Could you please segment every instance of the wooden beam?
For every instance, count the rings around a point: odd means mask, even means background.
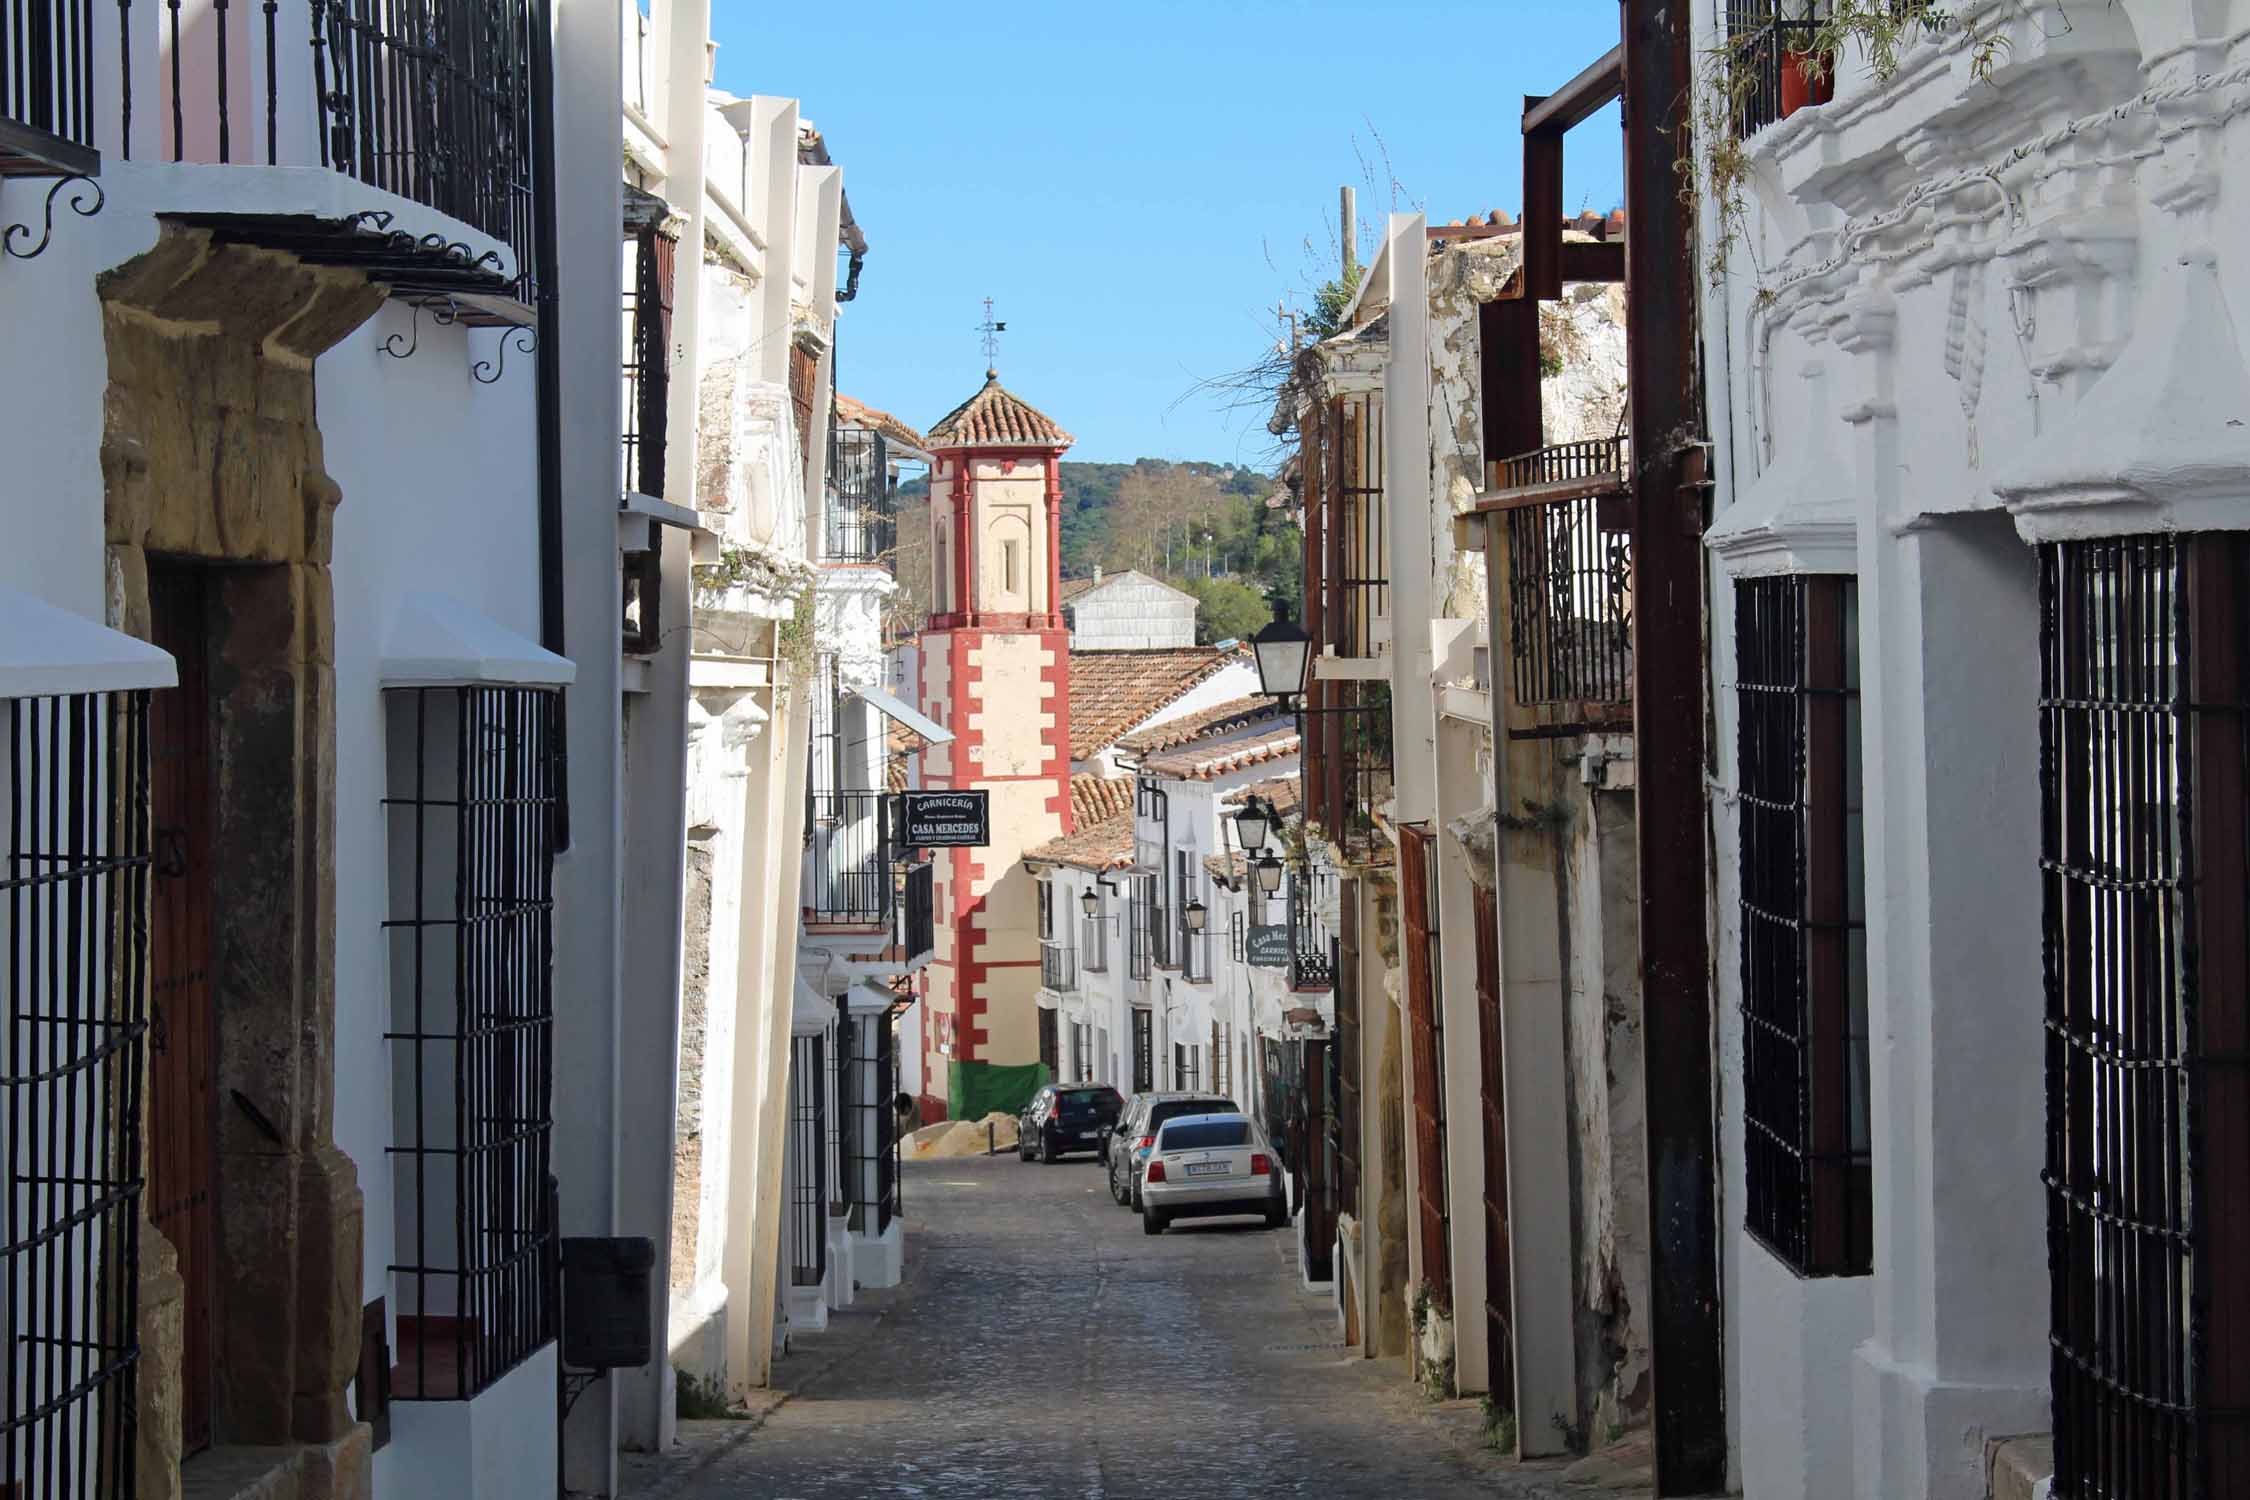
[[[1628,392],[1632,445],[1633,626],[1643,1044],[1647,1056],[1663,1063],[1645,1070],[1653,1400],[1657,1494],[1664,1496],[1721,1494],[1727,1481],[1726,1379],[1719,1249],[1718,1147],[1714,1126],[1713,1008],[1707,936],[1705,757],[1704,449],[1687,440],[1705,430],[1698,371],[1693,218],[1679,191],[1675,165],[1689,150],[1693,55],[1689,0],[1621,0],[1628,285]]]
[[[1620,96],[1623,73],[1623,50],[1621,45],[1613,47],[1554,94],[1546,97],[1533,109],[1528,102],[1521,128],[1526,135],[1549,131],[1561,132],[1571,129]]]
[[[1562,293],[1560,254],[1563,219],[1563,135],[1558,129],[1524,136],[1523,198],[1524,268],[1526,295],[1531,300],[1558,300]],[[1543,100],[1526,95],[1525,106],[1527,115]]]

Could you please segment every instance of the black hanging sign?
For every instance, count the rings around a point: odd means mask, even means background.
[[[986,847],[990,840],[989,792],[981,790],[911,791],[901,794],[899,844],[907,848]]]
[[[1245,952],[1247,961],[1252,967],[1287,968],[1291,957],[1291,931],[1287,925],[1253,925],[1248,929]]]

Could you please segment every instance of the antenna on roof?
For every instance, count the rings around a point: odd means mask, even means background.
[[[996,378],[998,335],[1006,330],[1006,323],[1002,321],[996,322],[993,317],[994,303],[991,297],[984,298],[985,320],[978,328],[983,336],[983,348],[987,362],[987,378]]]

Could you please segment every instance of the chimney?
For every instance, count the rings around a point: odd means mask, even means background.
[[[1103,568],[1099,563],[1093,566],[1092,575],[1092,581],[1095,585],[1099,585],[1103,577]]]

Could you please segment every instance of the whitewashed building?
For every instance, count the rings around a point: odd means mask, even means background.
[[[101,1359],[19,1360],[1,1467],[29,1492],[105,1497],[298,1493],[497,1496],[613,1493],[622,1376],[648,1353],[561,1312],[630,1292],[665,1215],[630,1200],[622,1032],[671,1011],[677,946],[635,947],[627,931],[676,929],[682,804],[677,743],[687,653],[673,640],[631,653],[619,630],[629,550],[659,552],[640,597],[685,602],[687,514],[626,497],[618,400],[617,20],[609,9],[496,3],[434,45],[375,7],[280,8],[261,27],[91,4],[47,8],[57,25],[11,33],[0,107],[0,373],[8,545],[0,550],[13,808],[4,866],[9,1022],[34,1061],[6,1080],[14,1118],[28,1122],[63,1079],[82,1135],[11,1141],[11,1161],[47,1160],[89,1191],[41,1191],[15,1169],[9,1346],[102,1350]],[[68,1261],[98,1291],[78,1314],[18,1294]],[[69,908],[93,961],[66,987],[46,915]],[[386,96],[378,80],[410,53],[427,89]],[[562,1442],[561,1365],[588,1376]]]
[[[1738,215],[1705,202],[1703,259],[1717,269],[1701,310],[1716,485],[1710,531],[1718,1000],[1730,1417],[1742,1490],[1761,1496],[2147,1496],[2240,1493],[2250,1481],[2245,1404],[2245,1105],[2241,683],[2250,471],[2244,258],[2244,7],[2147,1],[1975,4],[1946,29],[1911,33],[1883,78],[1855,51],[1838,58],[1834,100],[1784,114],[1776,37],[1753,29],[1741,51],[1743,102],[1700,109],[1708,142],[1740,139]],[[1703,5],[1698,24],[1714,46],[1727,19]]]
[[[1135,569],[1108,575],[1097,565],[1090,577],[1061,581],[1062,610],[1073,651],[1140,650],[1186,647],[1194,645],[1197,605],[1196,597]]]

